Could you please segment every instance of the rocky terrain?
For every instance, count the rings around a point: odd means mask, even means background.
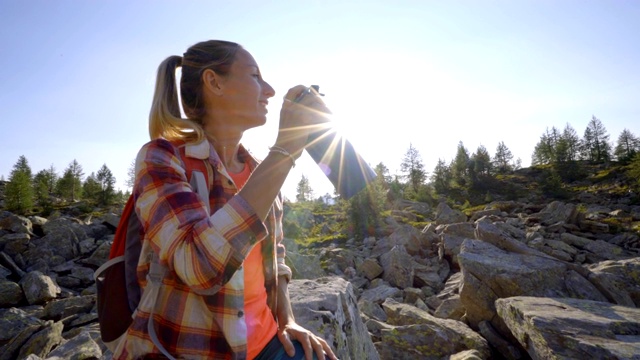
[[[542,204],[519,201],[496,201],[468,216],[442,203],[433,209],[423,203],[399,202],[386,222],[386,235],[302,249],[288,238],[288,260],[294,271],[294,280],[289,284],[297,321],[328,339],[341,359],[640,359],[640,237],[630,224],[640,221],[640,207],[621,199],[584,196],[573,202],[554,201]],[[25,218],[5,211],[0,214],[0,359],[108,359],[112,356],[99,339],[93,271],[106,260],[118,217],[113,214],[89,221],[62,215]],[[431,224],[421,229],[408,224],[418,213]]]

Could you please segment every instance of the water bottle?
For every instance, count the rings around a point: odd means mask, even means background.
[[[334,186],[340,196],[345,199],[349,199],[367,186],[371,182],[375,179],[376,174],[367,163],[356,151],[351,143],[345,138],[337,133],[335,129],[329,127],[318,130],[311,133],[308,138],[307,151]],[[319,93],[319,85],[310,86]],[[296,100],[299,101],[304,93]]]

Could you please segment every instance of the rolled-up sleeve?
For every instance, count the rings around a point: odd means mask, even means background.
[[[268,233],[266,228],[250,205],[241,196],[235,195],[223,206],[210,216],[198,194],[192,191],[182,162],[176,153],[175,147],[166,140],[154,140],[143,147],[139,153],[136,162],[136,210],[145,232],[145,239],[158,255],[161,263],[176,273],[180,280],[196,292],[207,294],[225,284],[241,265],[249,252],[256,243],[267,237]]]
[[[274,233],[276,244],[277,275],[285,277],[287,282],[289,282],[292,276],[292,271],[290,267],[286,265],[285,261],[286,255],[286,249],[283,243],[284,237],[282,220],[283,218],[283,199],[280,193],[273,206],[274,214],[275,229]]]

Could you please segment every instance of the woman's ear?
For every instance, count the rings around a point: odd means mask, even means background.
[[[210,69],[206,69],[202,75],[202,79],[205,90],[219,96],[222,96],[224,87],[223,80],[221,76],[214,71]]]

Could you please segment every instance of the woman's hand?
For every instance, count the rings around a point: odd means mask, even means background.
[[[337,358],[330,347],[325,340],[317,336],[308,330],[302,327],[296,323],[292,322],[279,329],[277,335],[284,348],[285,352],[292,358],[295,354],[295,349],[292,340],[296,340],[300,342],[305,352],[305,360],[312,360],[314,351],[319,360],[325,360],[325,353],[331,360],[337,360]]]
[[[310,132],[316,131],[325,126],[329,120],[327,116],[330,112],[319,95],[315,90],[302,85],[298,85],[290,89],[285,96],[280,115],[280,122],[278,135],[275,145],[285,149],[296,158],[300,156],[307,144],[307,138]]]

